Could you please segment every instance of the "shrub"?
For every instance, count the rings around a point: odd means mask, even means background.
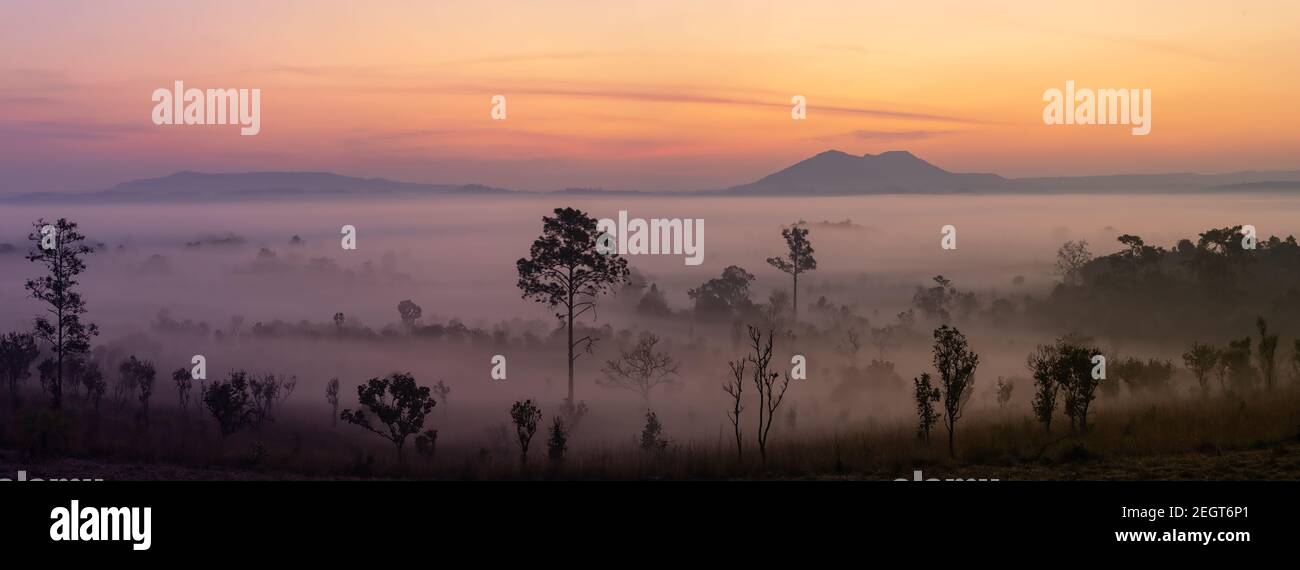
[[[296,387],[296,377],[271,374],[266,374],[262,376],[250,379],[248,383],[252,406],[253,420],[256,426],[260,428],[266,421],[273,421],[272,413],[274,405],[288,398]]]
[[[11,398],[16,406],[19,396],[20,384],[30,376],[30,367],[40,355],[33,336],[29,334],[10,333],[0,337],[0,380],[4,380],[8,386]]]
[[[667,447],[669,442],[662,437],[662,425],[653,411],[647,411],[646,416],[646,423],[641,434],[640,443],[641,449],[645,451],[660,452],[664,451]]]
[[[542,411],[528,398],[522,402],[516,402],[512,405],[511,416],[516,428],[516,433],[521,453],[521,464],[527,466],[528,448],[530,443],[542,418]]]
[[[548,441],[548,457],[551,462],[557,464],[563,462],[567,448],[568,435],[562,418],[557,416],[553,420]]]
[[[190,398],[190,394],[193,384],[193,378],[189,368],[181,367],[173,372],[172,378],[177,390],[179,407],[183,412],[187,410]]]
[[[231,371],[227,379],[212,383],[203,390],[203,402],[218,424],[223,438],[233,434],[252,423],[255,413],[249,388],[248,375],[244,370]]]
[[[914,380],[914,396],[918,418],[918,424],[917,435],[920,440],[928,442],[930,438],[930,433],[938,421],[939,417],[934,405],[940,398],[940,393],[933,385],[931,376],[927,371]]]
[[[436,455],[436,447],[438,435],[438,430],[434,429],[429,429],[416,437],[415,441],[416,449],[418,454],[431,460],[435,459]]]
[[[148,420],[148,403],[151,396],[156,374],[155,366],[152,362],[139,360],[134,356],[130,356],[128,360],[119,366],[120,379],[118,384],[124,386],[130,385],[130,392],[135,394],[140,403],[139,416],[140,421],[147,424]]]
[[[20,431],[22,444],[31,457],[39,457],[60,454],[67,451],[72,427],[68,416],[59,410],[39,408],[30,410],[23,414],[20,421]]]
[[[431,396],[429,388],[418,386],[413,376],[407,373],[394,373],[384,378],[372,378],[357,388],[359,403],[373,414],[379,425],[374,424],[364,410],[345,409],[340,416],[344,421],[358,426],[374,433],[394,444],[399,461],[403,458],[404,442],[409,436],[420,432],[427,416],[437,404]]]

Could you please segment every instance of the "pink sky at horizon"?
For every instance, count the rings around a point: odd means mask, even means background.
[[[487,184],[525,190],[549,190],[575,186],[651,190],[711,189],[748,182],[829,148],[859,154],[905,149],[948,170],[1017,176],[1300,169],[1300,4],[1275,1],[1216,2],[1108,1],[1046,5],[1040,2],[587,2],[193,2],[180,4],[150,1],[52,2],[0,1],[0,192],[95,190],[123,181],[181,171],[318,170],[422,182]],[[1047,126],[1041,121],[1043,90],[1064,87],[1066,79],[1091,88],[1151,88],[1154,126],[1149,136],[1131,136],[1127,126]],[[150,93],[178,80],[197,88],[261,88],[261,134],[241,137],[236,126],[154,126]],[[495,93],[507,96],[509,119],[495,122],[488,116]],[[808,120],[790,120],[790,97],[807,96]]]

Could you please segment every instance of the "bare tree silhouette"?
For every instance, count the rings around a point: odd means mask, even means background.
[[[598,385],[626,389],[637,393],[641,396],[643,404],[649,401],[651,390],[660,385],[675,383],[674,375],[678,372],[678,363],[666,352],[656,351],[660,338],[652,333],[644,333],[632,349],[621,351],[619,358],[607,361],[603,370],[605,374],[604,379],[597,379]]]
[[[723,390],[732,398],[732,409],[727,411],[727,418],[732,423],[737,449],[738,459],[743,459],[743,435],[740,422],[741,415],[744,409],[743,394],[745,371],[748,360],[742,359],[728,362],[731,375],[727,382],[723,384]]]
[[[757,327],[749,326],[749,335],[753,354],[747,358],[753,367],[750,378],[756,389],[759,401],[757,435],[760,456],[764,462],[767,458],[767,445],[771,429],[775,421],[775,414],[789,386],[790,380],[789,374],[780,374],[769,369],[773,355],[773,347],[774,331],[769,330],[764,341],[764,335]],[[778,378],[784,378],[781,382],[777,382]]]

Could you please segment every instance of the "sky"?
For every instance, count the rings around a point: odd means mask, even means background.
[[[577,1],[165,2],[0,0],[0,192],[86,191],[178,171],[314,170],[432,183],[478,183],[524,190],[594,187],[651,190],[702,190],[747,183],[828,148],[858,154],[905,149],[948,170],[1022,176],[1300,168],[1300,3],[1284,1],[892,2],[848,1]],[[1069,80],[1081,87],[1151,89],[1152,133],[1134,137],[1127,126],[1045,125],[1043,93]],[[261,89],[261,133],[243,137],[233,125],[154,125],[152,93],[179,80],[188,87]],[[791,119],[791,98],[806,97],[807,119]],[[491,118],[493,95],[506,96],[506,120]]]

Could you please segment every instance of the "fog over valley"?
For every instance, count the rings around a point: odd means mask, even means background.
[[[755,276],[748,288],[754,315],[788,327],[788,316],[771,314],[774,296],[790,293],[791,279],[764,261],[785,251],[780,229],[803,220],[818,266],[800,278],[799,309],[807,334],[780,338],[777,363],[797,352],[808,356],[809,378],[793,386],[781,419],[784,430],[830,432],[868,423],[911,429],[911,379],[929,366],[928,332],[939,321],[917,312],[916,292],[941,274],[959,292],[974,294],[973,306],[952,317],[982,355],[973,413],[998,411],[990,392],[997,377],[1024,377],[1024,357],[1035,345],[1081,328],[1041,316],[1027,318],[1027,300],[1047,298],[1062,278],[1055,270],[1057,250],[1065,241],[1086,240],[1097,257],[1125,249],[1115,238],[1132,233],[1166,249],[1209,228],[1249,222],[1264,236],[1300,232],[1300,199],[1273,194],[1233,195],[1234,219],[1222,219],[1222,195],[1148,195],[755,197],[575,196],[443,196],[381,200],[334,199],[112,204],[7,205],[0,209],[0,242],[13,245],[0,254],[0,324],[7,330],[25,330],[41,308],[22,288],[39,268],[24,258],[33,220],[73,219],[96,248],[80,281],[92,321],[103,331],[92,344],[155,361],[161,371],[188,365],[192,354],[206,355],[211,379],[238,368],[297,376],[298,385],[288,408],[328,418],[323,386],[337,376],[348,395],[367,378],[408,370],[425,386],[442,381],[452,392],[432,417],[447,446],[481,446],[504,421],[509,402],[529,397],[554,410],[567,395],[563,345],[554,343],[564,324],[543,304],[522,299],[515,265],[541,230],[541,219],[557,207],[575,207],[594,217],[697,218],[705,221],[703,264],[686,266],[681,255],[626,255],[635,285],[597,299],[596,309],[577,322],[600,339],[576,361],[576,396],[591,407],[586,438],[620,441],[637,435],[645,406],[653,407],[675,437],[716,439],[731,428],[723,412],[728,361],[745,353],[742,325],[746,318],[710,318],[698,312],[688,292],[737,265]],[[603,367],[647,331],[681,364],[671,383],[653,391],[649,403],[633,392],[598,385]],[[1102,348],[1176,359],[1190,340],[1215,338],[1215,331],[1161,338],[1097,337]],[[899,313],[912,309],[910,333],[873,345],[872,333],[899,323]],[[667,312],[638,310],[650,284],[662,293]],[[411,299],[422,311],[412,330],[403,323],[397,305]],[[488,375],[494,354],[508,357],[508,380],[495,382]],[[357,227],[357,250],[342,250],[340,227]],[[956,227],[956,250],[940,249],[941,227]],[[877,358],[893,368],[887,375],[867,370]],[[1028,399],[1030,386],[1023,379],[1015,399]],[[997,299],[1008,314],[992,314]],[[860,347],[849,348],[849,329]]]

